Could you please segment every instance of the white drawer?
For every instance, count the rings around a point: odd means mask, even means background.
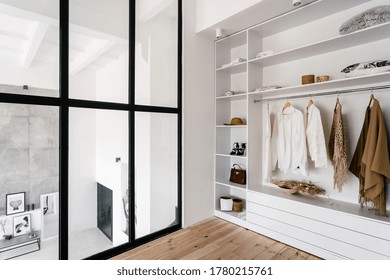
[[[292,214],[292,213],[269,207],[256,204],[252,202],[247,202],[247,212],[260,217],[266,217],[269,219],[294,227],[326,237],[370,251],[376,252],[377,254],[381,254],[386,257],[390,257],[390,242],[386,240],[358,232],[331,224],[323,222],[319,216],[318,219],[314,219],[301,215]],[[256,223],[256,219],[251,221]],[[262,218],[257,218],[262,221]]]

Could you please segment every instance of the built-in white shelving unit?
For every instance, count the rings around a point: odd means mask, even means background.
[[[322,170],[315,170],[313,166],[308,179],[293,175],[291,179],[317,182],[326,189],[327,195],[318,199],[299,195],[287,195],[279,188],[265,181],[262,174],[265,149],[263,128],[266,110],[270,110],[272,117],[283,105],[284,99],[291,100],[297,97],[297,107],[303,111],[309,98],[313,98],[321,111],[325,133],[329,134],[335,97],[349,91],[341,97],[348,129],[349,145],[349,154],[351,158],[358,138],[371,89],[390,87],[390,72],[347,78],[340,73],[341,69],[354,63],[379,59],[390,59],[388,48],[390,44],[390,22],[345,35],[338,35],[338,28],[347,19],[371,7],[382,5],[384,1],[341,1],[336,7],[333,1],[317,1],[224,38],[215,42],[215,109],[216,113],[215,144],[215,215],[222,218],[327,259],[390,259],[390,218],[378,216],[358,204],[358,180],[351,175],[341,194],[333,189],[333,170],[331,166]],[[244,213],[220,212],[219,199],[222,195],[244,199]],[[247,170],[247,184],[240,185],[229,182],[230,170],[235,163]],[[330,81],[305,85],[301,85],[301,76],[306,74],[329,75]],[[246,150],[243,156],[229,155],[235,143],[246,143]],[[244,120],[244,125],[235,126],[227,125],[234,116]],[[241,57],[247,61],[227,67],[221,66]],[[390,107],[390,99],[381,97],[382,110]],[[281,85],[279,89],[258,91],[262,86]],[[256,59],[257,53],[273,50],[273,54]],[[273,177],[288,179],[288,175],[275,171]],[[224,96],[226,91],[235,91],[238,95]],[[378,90],[373,93],[383,96],[387,92]],[[390,126],[390,116],[386,117]]]

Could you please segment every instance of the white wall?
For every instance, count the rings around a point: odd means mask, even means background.
[[[59,67],[57,63],[49,63],[38,61],[34,61],[34,63],[28,68],[23,67],[21,61],[20,64],[15,64],[15,61],[13,59],[8,62],[10,63],[3,63],[8,60],[6,57],[4,61],[2,58],[3,64],[0,68],[0,84],[15,85],[17,86],[26,85],[33,87],[48,89],[59,90]]]
[[[69,116],[69,201],[70,205],[69,210],[69,232],[76,232],[91,228],[96,227],[97,214],[96,211],[97,206],[96,201],[97,194],[96,189],[96,170],[95,166],[96,158],[96,116],[95,111],[83,109],[71,109]]]
[[[227,18],[236,14],[264,0],[247,0],[243,1],[231,0],[197,0],[196,11],[196,31],[198,32],[203,30]]]
[[[186,227],[213,215],[213,180],[214,160],[213,156],[214,152],[214,105],[215,101],[214,94],[214,43],[196,35],[196,16],[194,12],[196,8],[196,0],[187,0],[183,2],[183,124],[184,128],[183,145],[183,168],[184,172],[183,183],[183,225]]]
[[[128,54],[126,50],[116,59],[106,64],[105,67],[96,71],[96,100],[108,101],[109,102],[128,103]]]

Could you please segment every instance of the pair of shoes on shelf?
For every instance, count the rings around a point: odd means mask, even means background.
[[[234,155],[243,156],[245,152],[246,148],[246,143],[241,143],[241,148],[239,143],[235,142],[233,145],[233,148],[231,152],[230,151],[230,155]]]

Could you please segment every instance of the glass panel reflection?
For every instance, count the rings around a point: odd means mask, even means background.
[[[59,0],[32,0],[28,1],[0,0],[0,92],[14,94],[22,94],[40,96],[59,97]]]
[[[178,172],[177,149],[178,145],[177,140],[177,115],[172,114],[154,113],[136,113],[136,120],[135,135],[136,139],[135,148],[135,167],[136,223],[136,238],[158,231],[178,223],[177,207],[178,203]]]
[[[177,67],[178,39],[178,0],[166,1],[160,1],[138,0],[136,3],[136,34],[135,57],[135,104],[170,107],[177,107],[177,79],[178,71]]]
[[[43,260],[58,259],[59,203],[59,111],[58,107],[0,103],[0,194],[0,253],[0,259],[6,259],[11,258],[19,260]],[[39,248],[37,242],[24,246],[31,241],[37,241],[39,237],[42,242]]]
[[[129,1],[125,0],[96,1],[74,0],[69,0],[69,7],[70,11],[69,19],[70,23],[69,40],[69,94],[70,98],[121,103],[128,103],[128,51]]]
[[[128,112],[88,109],[70,108],[69,159],[69,259],[81,259],[119,245],[128,242],[128,225],[126,217],[128,215],[125,203],[128,195]]]

